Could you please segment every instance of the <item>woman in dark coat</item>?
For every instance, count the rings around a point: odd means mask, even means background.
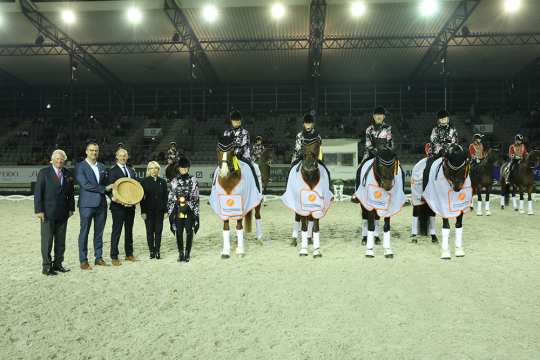
[[[154,161],[148,162],[146,177],[140,181],[144,191],[144,197],[140,204],[141,206],[141,216],[145,222],[146,227],[147,239],[150,254],[150,258],[160,259],[160,249],[163,225],[164,217],[167,212],[167,206],[168,194],[167,183],[165,179],[159,177],[160,169],[160,165]]]

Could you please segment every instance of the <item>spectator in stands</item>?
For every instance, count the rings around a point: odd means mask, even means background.
[[[176,142],[172,141],[171,143],[170,141],[170,146],[167,152],[167,162],[169,165],[172,164],[176,163],[178,159],[178,152],[176,146],[177,145]]]
[[[257,163],[260,159],[265,149],[264,145],[263,144],[263,140],[262,136],[257,136],[255,140],[255,144],[253,146],[252,151],[253,161]]]
[[[74,212],[74,179],[70,171],[64,168],[64,164],[67,159],[66,153],[62,150],[58,149],[52,153],[50,164],[52,165],[42,169],[38,173],[34,197],[34,201],[35,213],[41,223],[41,238],[42,272],[45,275],[55,275],[59,272],[67,272],[70,271],[62,266],[64,258],[66,233],[68,218],[72,216]],[[54,262],[51,257],[51,251],[54,245]]]

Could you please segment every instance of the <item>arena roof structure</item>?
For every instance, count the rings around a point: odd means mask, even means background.
[[[351,16],[351,9],[357,2],[334,0],[283,0],[280,20],[271,16],[272,0],[213,0],[214,22],[204,16],[206,1],[194,0],[90,1],[1,0],[0,5],[0,80],[2,85],[40,84],[55,85],[69,84],[72,66],[81,67],[77,77],[78,84],[105,84],[120,89],[126,85],[157,83],[162,84],[186,83],[194,80],[209,83],[273,82],[292,83],[320,81],[327,82],[408,81],[440,77],[441,70],[455,78],[508,78],[537,69],[540,62],[540,1],[522,0],[520,9],[512,13],[504,11],[505,0],[445,0],[372,0],[362,2],[361,16]],[[438,6],[431,15],[422,15],[418,7],[427,2]],[[130,8],[138,11],[139,22],[127,20],[126,11]]]

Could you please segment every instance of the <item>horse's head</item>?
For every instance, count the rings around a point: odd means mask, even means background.
[[[487,153],[486,160],[487,164],[499,164],[503,162],[501,155],[500,147],[498,146],[494,146],[489,149]]]
[[[393,187],[394,183],[394,179],[398,172],[399,168],[399,161],[395,153],[389,148],[384,148],[378,152],[375,158],[373,167],[375,178],[380,186],[386,191],[390,191]]]
[[[305,136],[302,141],[303,152],[302,169],[307,172],[314,171],[318,169],[318,163],[320,151],[322,140],[320,136],[317,132],[314,132]]]
[[[219,177],[227,177],[231,173],[238,170],[238,161],[234,154],[234,139],[229,136],[224,136],[219,139],[217,146],[217,164],[219,169]]]
[[[470,166],[470,161],[467,153],[460,145],[452,145],[447,152],[443,161],[443,170],[446,178],[455,192],[459,192],[462,188],[469,174]]]
[[[540,160],[540,150],[538,149],[534,149],[529,153],[527,157],[527,161],[531,166],[535,167],[539,166]]]

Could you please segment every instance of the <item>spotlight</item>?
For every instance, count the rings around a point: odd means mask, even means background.
[[[203,17],[206,21],[210,23],[214,22],[217,19],[218,15],[218,11],[217,9],[214,5],[208,4],[203,7],[202,12]]]
[[[38,35],[36,39],[35,40],[35,45],[42,46],[45,40],[43,36],[42,35]]]
[[[284,17],[285,13],[285,7],[280,3],[274,3],[276,4],[272,5],[271,10],[272,17],[275,19],[280,19]]]
[[[353,2],[350,7],[350,10],[353,17],[360,17],[364,15],[366,11],[366,6],[364,2]]]
[[[50,103],[49,102],[46,106],[46,109],[51,109],[52,107]]]
[[[142,13],[140,9],[136,7],[132,7],[128,9],[126,13],[127,20],[133,24],[135,24],[140,23],[140,22],[142,19]]]
[[[434,15],[437,11],[439,6],[437,1],[435,0],[422,0],[419,6],[420,13],[424,16],[430,16]]]
[[[507,13],[514,13],[518,11],[520,9],[521,5],[521,0],[505,0],[504,4],[504,8]]]
[[[76,21],[76,17],[75,13],[71,10],[70,9],[66,9],[61,12],[61,14],[62,20],[67,24],[72,24]]]

